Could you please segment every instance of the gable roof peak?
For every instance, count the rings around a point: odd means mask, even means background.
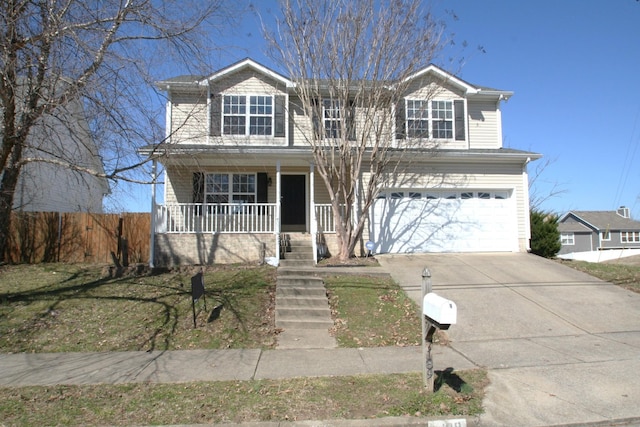
[[[438,66],[434,64],[430,64],[409,76],[402,81],[405,82],[415,79],[428,74],[434,75],[440,79],[450,83],[459,88],[467,95],[488,96],[496,97],[500,100],[508,100],[513,95],[512,91],[499,90],[483,86],[474,85],[462,79]]]
[[[207,86],[210,82],[234,73],[247,68],[253,69],[253,70],[283,83],[288,87],[295,87],[295,83],[288,78],[248,57],[247,57],[235,63],[221,69],[200,81],[200,85]]]

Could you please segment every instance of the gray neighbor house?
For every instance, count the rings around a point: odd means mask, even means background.
[[[561,237],[561,248],[558,255],[581,252],[589,252],[618,249],[640,249],[640,221],[631,219],[629,209],[623,206],[615,211],[571,211],[563,215],[558,222],[558,227]]]

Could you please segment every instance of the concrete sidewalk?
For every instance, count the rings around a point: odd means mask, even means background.
[[[0,386],[24,386],[61,384],[70,385],[136,383],[179,383],[195,381],[214,381],[276,379],[302,377],[355,375],[360,374],[387,374],[413,372],[420,372],[422,368],[422,347],[383,347],[354,349],[246,350],[196,350],[149,352],[10,354],[0,355]],[[473,364],[449,348],[437,346],[432,350],[436,370],[442,370],[454,365],[461,369],[474,368]]]

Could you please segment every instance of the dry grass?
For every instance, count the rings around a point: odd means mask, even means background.
[[[457,373],[439,373],[440,387],[436,393],[426,395],[423,391],[421,374],[372,375],[259,381],[176,384],[147,384],[0,388],[0,424],[11,426],[55,425],[149,425],[235,423],[255,421],[283,421],[378,418],[389,416],[474,415],[481,413],[483,390],[487,383],[486,371],[476,370]]]

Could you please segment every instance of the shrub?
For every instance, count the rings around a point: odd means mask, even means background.
[[[558,230],[558,219],[557,215],[544,212],[532,209],[530,214],[531,224],[531,252],[537,255],[548,258],[553,258],[557,254],[561,247],[560,238],[560,234]]]

